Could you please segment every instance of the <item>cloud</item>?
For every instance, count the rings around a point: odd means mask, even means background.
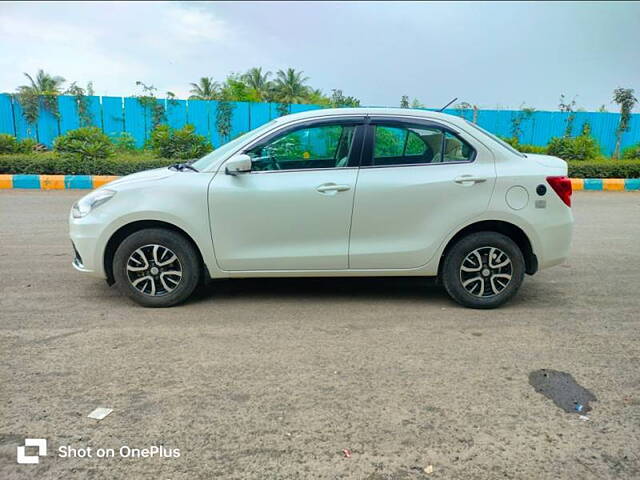
[[[241,72],[258,65],[272,71],[292,67],[305,72],[312,86],[327,92],[336,87],[370,105],[397,105],[403,93],[430,106],[441,106],[455,96],[490,109],[497,104],[519,106],[523,100],[539,109],[556,108],[559,94],[576,95],[587,109],[609,102],[613,88],[619,85],[633,87],[640,75],[640,63],[634,61],[640,38],[640,3],[614,2],[192,2],[0,2],[0,91],[12,91],[25,80],[21,72],[35,73],[38,68],[83,84],[92,79],[98,95],[124,96],[136,93],[135,80],[155,85],[160,93],[171,90],[181,97],[188,95],[189,83],[207,75],[221,82],[230,72]]]
[[[232,31],[228,28],[227,23],[209,12],[182,7],[176,4],[170,4],[163,14],[169,21],[172,36],[180,40],[191,43],[205,41],[212,41],[224,43],[230,43],[233,39]]]
[[[12,91],[25,81],[22,72],[33,73],[39,68],[64,77],[69,81],[78,81],[83,84],[92,79],[98,94],[127,95],[134,93],[136,80],[152,83],[164,93],[164,85],[186,85],[181,89],[175,89],[177,93],[186,93],[188,80],[184,79],[185,63],[189,63],[192,69],[200,65],[216,49],[228,48],[229,44],[237,41],[234,29],[212,12],[185,4],[161,2],[31,3],[11,3],[9,8],[3,8],[0,24],[0,91]]]

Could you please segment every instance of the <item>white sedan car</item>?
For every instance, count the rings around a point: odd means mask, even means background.
[[[460,118],[423,110],[361,108],[317,110],[278,118],[226,144],[197,161],[128,175],[88,194],[74,205],[69,218],[75,268],[106,280],[143,306],[164,308],[186,300],[200,283],[213,278],[248,277],[384,276],[435,276],[454,300],[467,307],[490,308],[503,304],[517,292],[526,275],[566,260],[572,235],[571,186],[565,162],[555,157],[522,154],[481,128]]]

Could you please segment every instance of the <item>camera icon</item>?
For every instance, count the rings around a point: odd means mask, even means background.
[[[24,446],[17,446],[17,464],[38,464],[41,456],[47,456],[47,439],[32,439],[28,438],[30,439],[25,439]],[[26,455],[26,447],[37,447],[38,451],[37,455]]]

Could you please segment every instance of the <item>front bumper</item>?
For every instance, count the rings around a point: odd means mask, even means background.
[[[74,258],[72,262],[73,267],[77,270],[82,272],[89,273],[92,271],[88,269],[84,266],[82,258],[73,241],[71,241],[74,252]]]
[[[77,270],[99,278],[106,278],[102,257],[103,250],[100,239],[101,225],[93,222],[87,217],[80,219],[75,219],[70,213],[69,220],[69,234],[74,250],[74,259],[72,263],[73,267]]]

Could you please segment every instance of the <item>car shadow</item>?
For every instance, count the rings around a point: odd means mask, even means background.
[[[433,279],[418,277],[318,277],[306,278],[264,278],[212,280],[209,284],[198,289],[187,303],[217,299],[300,299],[315,299],[320,300],[335,299],[380,300],[417,301],[440,300],[450,305],[450,300],[442,286],[437,285]]]

